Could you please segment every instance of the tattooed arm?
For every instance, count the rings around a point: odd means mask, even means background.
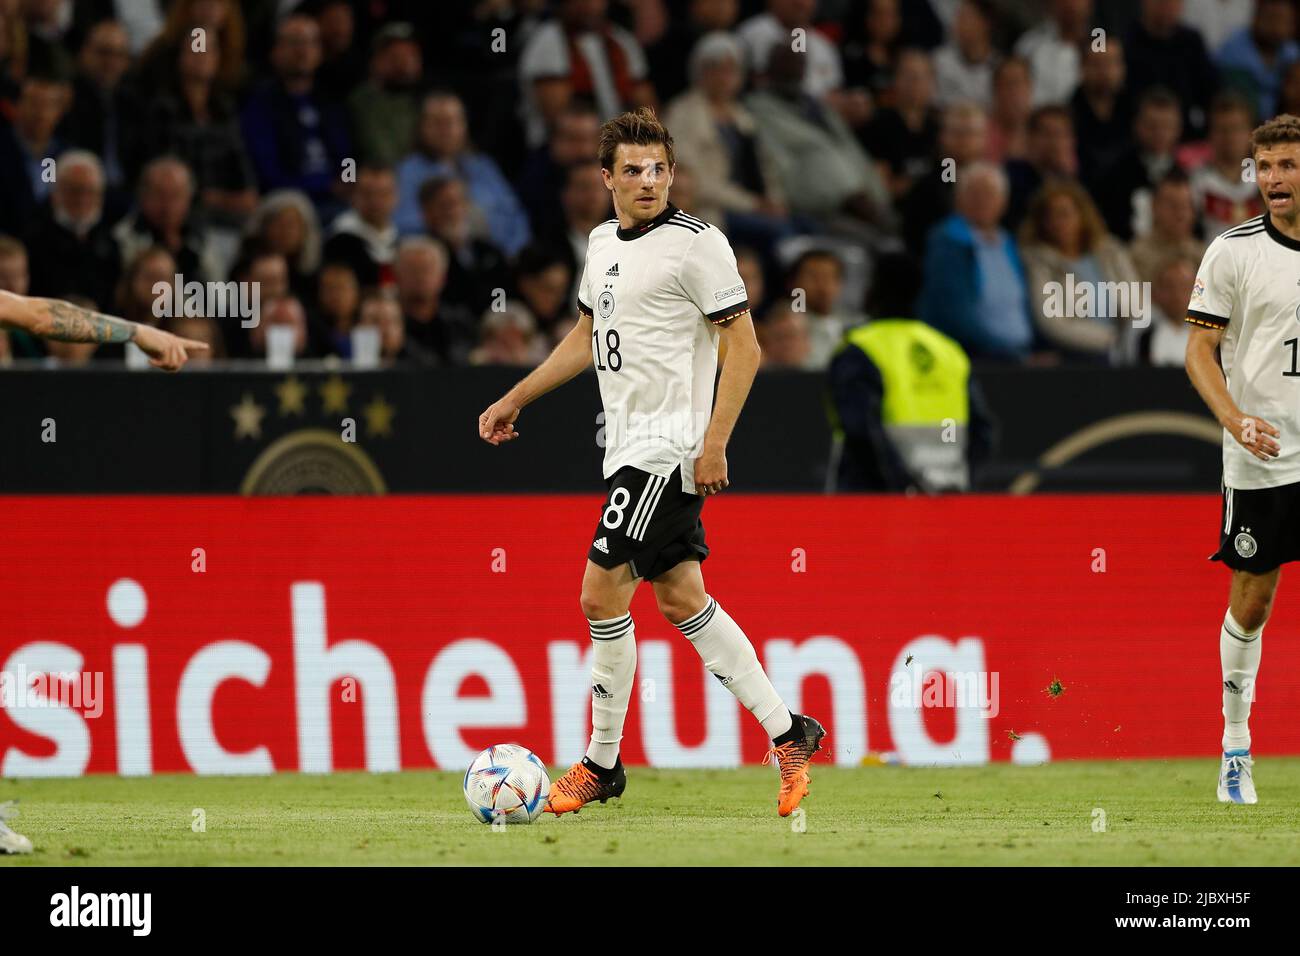
[[[27,297],[0,291],[0,328],[22,329],[33,335],[57,341],[107,343],[134,342],[152,358],[151,364],[172,371],[184,365],[188,357],[187,350],[206,349],[206,343],[180,338],[150,326],[142,325],[82,308],[61,300]]]

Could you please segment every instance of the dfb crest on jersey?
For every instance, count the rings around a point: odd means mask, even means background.
[[[1241,532],[1234,538],[1234,547],[1239,556],[1246,558],[1252,557],[1257,551],[1257,542],[1249,532]]]
[[[615,307],[615,302],[613,294],[611,290],[607,288],[599,294],[597,301],[597,309],[599,314],[602,319],[609,319],[613,312]]]

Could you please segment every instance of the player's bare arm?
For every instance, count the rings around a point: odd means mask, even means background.
[[[700,458],[695,461],[696,493],[703,495],[715,494],[729,486],[725,450],[758,368],[761,354],[750,313],[746,312],[721,329],[720,349],[726,349],[727,360],[722,368],[714,408],[704,440]]]
[[[0,327],[24,330],[37,337],[66,342],[107,343],[134,342],[151,357],[151,365],[175,372],[186,363],[189,351],[207,350],[207,343],[178,337],[161,330],[82,308],[62,300],[20,296],[9,292],[0,292]]]
[[[1266,461],[1277,457],[1280,452],[1278,428],[1260,417],[1246,413],[1239,409],[1229,393],[1217,352],[1224,331],[1203,327],[1192,327],[1185,355],[1185,366],[1192,383],[1216,419],[1233,437],[1236,441],[1258,458]]]
[[[580,313],[578,322],[555,348],[544,362],[480,415],[478,426],[480,437],[494,446],[518,437],[513,425],[523,407],[550,391],[567,382],[587,368],[592,362],[591,341],[593,320],[590,316]]]

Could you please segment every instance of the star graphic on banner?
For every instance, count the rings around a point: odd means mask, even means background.
[[[300,415],[305,414],[305,401],[307,393],[307,387],[295,376],[289,376],[281,383],[273,388],[279,399],[279,414],[284,417],[291,414]]]
[[[318,388],[322,399],[324,412],[346,413],[348,397],[352,388],[336,374],[329,379]]]
[[[266,411],[265,407],[257,404],[250,393],[244,393],[241,402],[237,405],[231,406],[229,410],[235,422],[234,436],[236,439],[244,437],[255,439],[261,438],[261,421]]]
[[[372,436],[379,436],[390,437],[392,433],[392,420],[396,411],[395,407],[387,403],[382,395],[377,394],[371,402],[363,408],[366,417],[368,434]]]

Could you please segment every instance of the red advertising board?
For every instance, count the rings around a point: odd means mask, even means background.
[[[463,767],[479,748],[515,740],[557,765],[581,755],[589,728],[589,641],[578,590],[601,500],[574,496],[429,497],[252,499],[171,497],[7,498],[0,540],[0,775],[13,776],[186,771],[209,773]],[[815,714],[828,727],[833,758],[846,766],[883,750],[920,765],[1216,754],[1221,730],[1218,637],[1230,574],[1205,558],[1215,543],[1216,497],[1083,496],[919,498],[721,495],[703,512],[712,554],[703,567],[709,591],[748,633],[776,687],[793,709]],[[640,662],[622,750],[626,761],[664,766],[731,766],[758,761],[766,747],[761,728],[703,668],[691,644],[658,613],[649,586],[632,604]],[[1300,648],[1289,635],[1294,614],[1285,579],[1268,629],[1252,722],[1257,754],[1300,753]]]

